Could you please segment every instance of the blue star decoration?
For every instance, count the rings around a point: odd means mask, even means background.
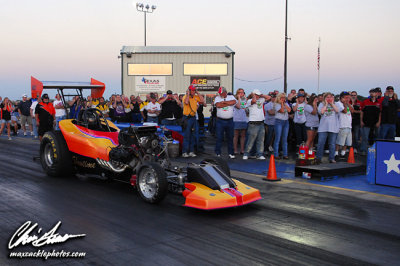
[[[395,173],[400,174],[399,163],[400,165],[400,160],[396,160],[394,153],[393,152],[389,160],[384,160],[384,162],[387,166],[387,173],[390,173],[392,171],[397,172]]]

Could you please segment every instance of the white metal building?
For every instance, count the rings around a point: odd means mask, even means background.
[[[194,84],[201,93],[208,96],[207,103],[211,100],[211,96],[215,94],[220,86],[226,87],[228,91],[233,91],[234,69],[234,56],[235,52],[226,46],[123,46],[120,52],[121,56],[121,79],[122,93],[127,96],[132,95],[139,95],[142,97],[151,92],[156,92],[160,95],[164,94],[169,90],[179,94],[184,94],[190,84]]]

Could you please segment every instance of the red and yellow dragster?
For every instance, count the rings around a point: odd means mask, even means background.
[[[164,135],[160,135],[155,126],[148,126],[132,127],[122,130],[106,119],[97,108],[81,109],[77,119],[69,119],[60,121],[59,126],[60,130],[46,132],[42,139],[40,146],[40,161],[45,172],[50,176],[61,176],[78,174],[105,178],[109,178],[127,182],[134,186],[143,200],[150,203],[156,203],[164,199],[169,191],[181,193],[185,198],[184,206],[207,210],[241,206],[261,199],[259,190],[249,186],[231,177],[229,168],[226,162],[218,157],[211,157],[196,164],[192,163],[185,167],[173,166],[170,160],[168,150],[172,140]],[[56,85],[47,85],[35,79],[34,86],[45,88],[56,88]],[[64,88],[58,89],[64,101]],[[77,83],[75,90],[83,92]],[[91,87],[93,95],[93,89],[103,88],[97,87]]]

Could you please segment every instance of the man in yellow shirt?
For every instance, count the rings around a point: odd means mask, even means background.
[[[96,106],[96,108],[100,110],[105,118],[108,118],[109,116],[109,108],[107,104],[104,99],[104,97],[100,97],[99,99],[99,103]]]
[[[198,125],[196,117],[197,113],[198,103],[204,103],[204,99],[202,95],[198,93],[196,87],[190,85],[186,93],[186,94],[183,98],[183,115],[184,133],[183,146],[182,153],[183,151],[182,157],[195,157],[196,155],[194,152],[194,146],[198,141]]]

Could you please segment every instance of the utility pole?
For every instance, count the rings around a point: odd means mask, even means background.
[[[317,92],[319,96],[320,86],[320,50],[321,38],[319,38],[318,53],[318,59],[317,57],[318,61],[317,65],[318,71],[318,83]]]
[[[284,64],[284,93],[287,93],[287,41],[291,39],[289,37],[288,39],[287,30],[287,22],[288,4],[288,0],[286,0],[286,4],[285,21],[285,47]]]

